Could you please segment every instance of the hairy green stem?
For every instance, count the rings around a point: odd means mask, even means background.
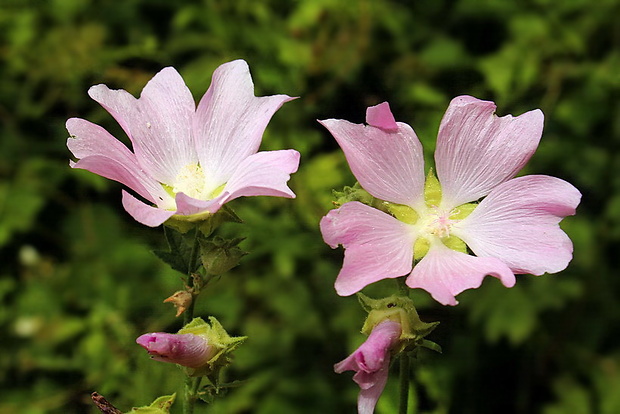
[[[192,248],[188,265],[188,275],[187,285],[190,289],[194,287],[194,278],[192,274],[196,264],[198,256],[199,248],[199,230],[196,228],[194,242]],[[193,317],[194,309],[194,301],[193,299],[187,308],[184,313],[184,325],[185,325],[192,321]]]
[[[183,403],[183,414],[193,414],[196,400],[197,398],[197,391],[200,384],[201,378],[195,378],[187,376],[185,383],[185,397]],[[188,275],[187,286],[191,289],[194,285],[194,278],[192,274],[197,262],[199,247],[199,230],[196,228],[194,241],[188,265]],[[184,325],[186,325],[193,320],[195,295],[184,313]]]
[[[405,351],[400,356],[400,398],[399,409],[398,414],[407,414],[408,410],[409,391],[410,385],[410,358]]]

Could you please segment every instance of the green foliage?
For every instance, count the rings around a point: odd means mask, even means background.
[[[204,1],[129,0],[5,0],[0,2],[0,328],[0,412],[10,414],[97,413],[89,395],[97,390],[123,411],[150,403],[158,396],[182,391],[183,372],[170,365],[150,361],[134,340],[144,332],[179,330],[181,323],[162,300],[185,286],[183,275],[165,266],[151,251],[170,252],[180,240],[166,241],[161,229],[147,229],[134,222],[120,207],[120,186],[87,172],[69,169],[64,122],[76,115],[101,125],[128,144],[121,127],[85,93],[90,85],[102,83],[137,94],[155,72],[170,64],[179,70],[197,99],[207,90],[212,70],[222,63],[240,57],[249,62],[258,95],[284,93],[301,98],[280,108],[264,135],[263,149],[297,148],[303,156],[300,169],[291,180],[297,199],[248,198],[235,201],[233,207],[245,223],[223,223],[218,234],[249,254],[222,279],[208,284],[195,310],[197,316],[215,315],[230,334],[249,336],[221,383],[248,379],[210,407],[216,413],[279,413],[354,412],[357,389],[347,374],[335,375],[331,368],[364,339],[359,334],[364,316],[355,298],[339,298],[332,289],[343,254],[323,245],[317,222],[332,206],[332,190],[355,184],[341,151],[315,119],[340,118],[363,123],[365,107],[388,100],[397,120],[411,124],[423,143],[430,163],[439,121],[451,98],[464,93],[497,102],[500,115],[541,108],[547,117],[543,139],[526,172],[559,176],[575,184],[585,194],[577,216],[562,223],[575,245],[574,260],[566,271],[554,276],[519,277],[515,288],[506,289],[490,279],[479,289],[461,294],[457,308],[441,307],[422,292],[412,293],[422,319],[442,321],[428,338],[442,345],[444,354],[422,353],[416,375],[420,413],[619,413],[617,389],[620,383],[617,327],[620,322],[620,280],[617,276],[620,235],[620,49],[618,0],[513,2],[489,0],[409,2],[392,0]],[[394,413],[397,385],[390,381],[376,412]],[[369,297],[394,291],[388,280],[367,288]],[[187,270],[188,260],[175,267]]]

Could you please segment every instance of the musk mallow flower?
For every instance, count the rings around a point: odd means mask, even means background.
[[[374,326],[366,341],[344,360],[334,365],[334,372],[339,373],[346,371],[356,371],[352,379],[360,386],[360,392],[358,396],[358,414],[372,414],[379,398],[387,382],[392,351],[397,347],[401,334],[401,324],[393,320],[387,319]]]
[[[319,122],[329,130],[341,147],[352,171],[363,189],[381,201],[381,210],[353,200],[327,214],[320,222],[324,241],[333,248],[343,244],[345,251],[344,263],[334,286],[340,295],[349,295],[378,280],[407,275],[406,284],[412,288],[423,288],[442,304],[457,305],[455,296],[464,290],[479,287],[486,274],[498,278],[507,287],[514,286],[516,274],[540,275],[562,271],[572,258],[572,242],[559,226],[561,219],[574,213],[582,195],[574,186],[558,178],[542,175],[530,175],[514,178],[536,150],[542,134],[544,116],[540,110],[534,110],[516,117],[495,115],[496,104],[467,96],[460,96],[452,100],[440,124],[435,155],[436,178],[432,172],[425,178],[422,146],[413,129],[405,123],[396,122],[386,102],[367,109],[366,125],[354,124],[344,120],[328,119]]]
[[[258,151],[264,130],[272,116],[284,103],[294,99],[286,95],[256,97],[247,63],[241,59],[220,65],[214,72],[211,85],[196,107],[193,97],[178,72],[172,67],[164,68],[149,81],[137,99],[124,90],[112,90],[103,84],[90,87],[88,94],[114,117],[131,141],[132,151],[101,127],[83,119],[70,118],[66,125],[71,136],[66,144],[78,161],[71,163],[71,167],[85,169],[123,184],[135,192],[141,200],[123,189],[122,202],[127,212],[140,222],[149,226],[158,226],[174,215],[191,220],[197,220],[217,211],[227,202],[239,197],[264,195],[294,198],[294,194],[287,185],[290,175],[298,169],[299,154],[296,150]]]

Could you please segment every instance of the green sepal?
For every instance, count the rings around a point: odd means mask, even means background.
[[[456,251],[467,254],[467,246],[465,242],[461,239],[455,236],[449,236],[447,237],[441,239],[441,240],[444,245],[449,248]]]
[[[434,322],[428,323],[421,321],[411,299],[405,296],[395,295],[380,299],[373,299],[366,296],[359,292],[357,296],[363,308],[368,312],[368,316],[362,328],[361,332],[369,336],[374,327],[378,324],[386,320],[392,320],[401,324],[401,334],[400,338],[401,342],[395,353],[399,353],[406,349],[410,350],[415,347],[422,346],[425,337],[431,333],[439,324],[439,322]]]
[[[170,414],[170,408],[174,402],[176,397],[176,393],[171,395],[166,396],[162,396],[156,399],[151,405],[142,407],[132,408],[127,414]]]
[[[206,338],[209,345],[215,347],[217,351],[212,358],[208,360],[204,366],[197,368],[186,368],[188,375],[193,377],[202,376],[212,376],[218,372],[222,368],[230,364],[232,357],[231,353],[247,339],[247,337],[231,337],[215,317],[208,317],[210,324],[206,322],[201,318],[195,318],[177,332],[180,334],[192,334],[202,336]]]
[[[228,271],[238,265],[242,257],[248,254],[237,246],[245,239],[243,238],[226,239],[216,236],[210,240],[204,239],[199,239],[200,247],[200,259],[208,275],[220,275]]]
[[[227,383],[209,384],[203,387],[198,394],[199,398],[203,401],[209,404],[213,403],[216,397],[222,397],[226,395],[229,389],[237,388],[247,383],[247,380],[237,380]]]
[[[419,218],[419,214],[412,208],[406,205],[397,204],[386,202],[382,203],[386,206],[387,211],[397,219],[402,222],[409,224],[415,224]]]
[[[452,220],[461,220],[467,217],[478,205],[478,203],[468,203],[461,205],[452,210],[452,211],[449,218]]]
[[[365,190],[361,186],[357,181],[353,186],[345,186],[342,191],[331,190],[334,197],[333,203],[337,208],[348,202],[354,201],[358,201],[364,204],[371,205],[377,200]]]
[[[187,233],[193,229],[197,229],[206,236],[212,234],[214,230],[222,224],[226,222],[242,223],[242,221],[230,207],[224,205],[214,214],[206,212],[187,216],[179,215],[175,215],[168,219],[163,225],[175,230],[183,234]]]
[[[428,173],[426,179],[424,187],[424,198],[426,203],[428,207],[436,207],[440,205],[441,200],[442,196],[442,192],[440,184],[432,168],[430,168]]]
[[[438,344],[432,341],[424,339],[420,342],[419,346],[423,347],[436,352],[438,353],[442,353],[442,347]]]

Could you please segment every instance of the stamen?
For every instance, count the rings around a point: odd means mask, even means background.
[[[188,164],[182,168],[177,175],[171,190],[175,193],[182,192],[187,195],[196,199],[207,200],[209,194],[205,194],[206,179],[203,170],[199,164]]]

